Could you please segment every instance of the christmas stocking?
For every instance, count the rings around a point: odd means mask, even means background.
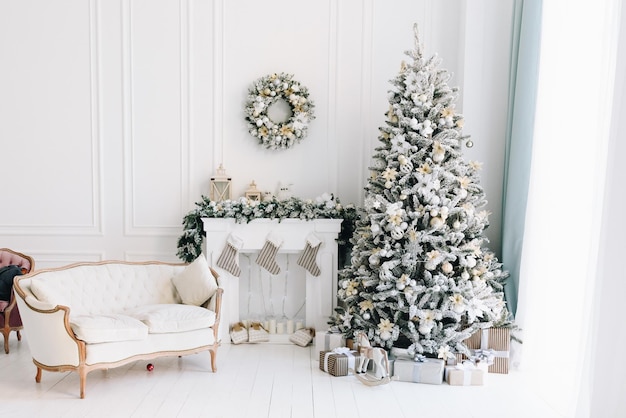
[[[321,240],[312,232],[306,237],[306,244],[304,249],[297,260],[297,264],[302,267],[306,269],[312,275],[316,277],[321,274],[320,270],[316,263],[316,258],[318,251],[321,246]]]
[[[239,251],[243,246],[243,241],[238,237],[232,234],[228,238],[225,246],[222,252],[216,262],[217,266],[229,272],[234,276],[239,277],[241,273],[241,270],[239,264]]]
[[[267,270],[271,275],[277,275],[280,271],[280,266],[276,262],[275,258],[279,248],[282,244],[283,240],[279,237],[274,234],[270,233],[266,238],[264,245],[259,254],[255,262],[261,267]]]

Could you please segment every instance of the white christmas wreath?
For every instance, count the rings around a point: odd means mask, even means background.
[[[249,90],[245,111],[249,131],[252,136],[258,138],[259,142],[267,149],[286,149],[300,142],[307,135],[308,123],[314,119],[314,103],[309,98],[308,89],[292,79],[293,75],[282,73],[278,74],[274,73],[257,80]],[[285,122],[275,122],[268,115],[268,108],[282,98],[290,107],[290,114]]]

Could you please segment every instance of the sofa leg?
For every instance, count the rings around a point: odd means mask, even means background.
[[[80,398],[84,400],[85,394],[86,383],[87,371],[83,368],[79,368],[80,388]]]
[[[216,351],[214,350],[210,350],[211,364],[212,371],[215,372],[217,371],[216,364]]]
[[[35,379],[37,383],[39,383],[41,382],[42,370],[40,367],[37,367],[37,371]]]

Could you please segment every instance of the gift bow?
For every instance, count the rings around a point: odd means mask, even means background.
[[[464,361],[461,363],[457,363],[455,366],[456,369],[466,371],[476,370],[477,368],[475,364],[473,362],[469,361]]]
[[[477,350],[473,350],[473,355],[469,359],[475,363],[478,362],[485,362],[489,365],[492,365],[496,356],[495,350],[491,349],[479,349]]]
[[[349,355],[351,350],[347,347],[337,347],[332,350],[332,352],[338,354],[342,354]]]
[[[421,363],[426,362],[426,357],[424,355],[415,353],[413,360],[416,362],[420,362]]]

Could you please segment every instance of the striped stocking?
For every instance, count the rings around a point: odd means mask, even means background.
[[[261,267],[267,270],[271,275],[277,275],[281,270],[275,259],[278,251],[283,242],[282,238],[270,233],[266,238],[264,245],[259,254],[255,262]]]
[[[321,240],[312,232],[306,237],[306,244],[304,249],[297,260],[297,264],[302,267],[306,269],[312,276],[318,277],[321,273],[320,269],[316,263],[316,259],[318,251],[321,246]]]

